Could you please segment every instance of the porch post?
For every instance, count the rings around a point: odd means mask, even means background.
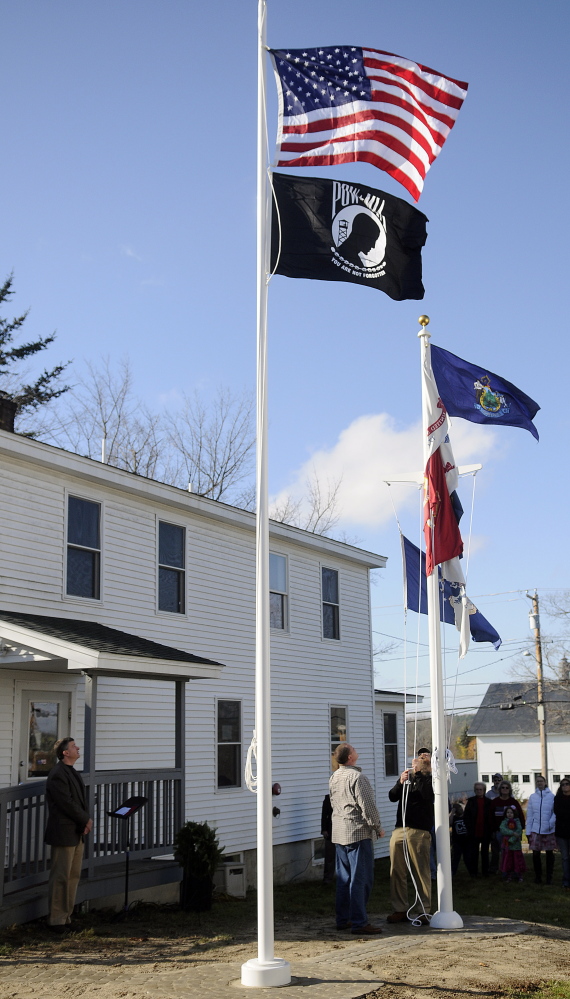
[[[185,764],[186,756],[185,733],[185,702],[186,680],[175,680],[175,768],[180,771],[180,779],[174,790],[175,797],[174,818],[174,835],[180,829],[185,820]]]
[[[98,678],[96,674],[94,675],[85,674],[85,707],[84,736],[83,762],[85,773],[94,774],[95,769],[96,749],[96,722],[97,700],[97,684]]]
[[[95,777],[96,743],[97,688],[98,676],[94,675],[84,674],[85,683],[84,734],[83,761],[84,773],[91,777],[88,787],[88,794],[89,808],[95,820]],[[89,876],[94,874],[94,865],[93,836],[86,836],[86,857]]]

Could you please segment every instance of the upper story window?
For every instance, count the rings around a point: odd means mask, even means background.
[[[287,626],[287,560],[285,556],[270,553],[269,558],[270,580],[270,628],[284,630]]]
[[[325,638],[338,640],[340,637],[339,620],[339,586],[338,571],[330,568],[322,567],[322,611],[323,637]]]
[[[101,553],[100,534],[101,504],[72,496],[68,496],[67,536],[67,558],[66,591],[68,595],[94,599],[100,599],[100,559]]]
[[[397,717],[396,713],[384,712],[383,717],[385,776],[394,776],[399,774],[398,763],[397,728]]]
[[[185,610],[185,528],[166,522],[159,522],[158,610],[183,614]]]

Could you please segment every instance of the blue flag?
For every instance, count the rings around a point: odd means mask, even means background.
[[[527,429],[538,441],[539,435],[532,421],[540,406],[510,382],[488,370],[463,360],[445,349],[431,345],[431,361],[435,380],[440,397],[451,417],[457,416],[476,423],[513,426]]]
[[[402,535],[405,583],[405,596],[407,609],[427,615],[427,590],[425,568],[425,554],[406,538]],[[503,642],[496,631],[480,612],[469,615],[469,626],[472,640],[476,642],[490,642],[497,650]],[[450,599],[460,597],[461,585],[441,579],[441,574],[438,569],[440,597],[440,618],[446,623],[456,624],[455,613]]]

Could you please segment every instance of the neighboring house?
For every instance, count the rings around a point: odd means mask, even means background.
[[[536,682],[512,682],[490,684],[469,729],[469,736],[476,736],[479,779],[488,784],[492,781],[492,773],[500,772],[511,777],[516,792],[524,799],[534,790],[534,777],[541,772],[541,755],[537,709],[538,694]],[[544,689],[548,766],[547,780],[550,788],[555,792],[562,776],[570,777],[570,684],[545,682]]]
[[[0,840],[7,836],[6,894],[46,877],[47,861],[40,848],[44,816],[43,785],[52,763],[54,739],[70,733],[77,739],[97,819],[88,857],[89,881],[80,887],[79,899],[93,891],[99,865],[120,859],[120,850],[106,814],[127,793],[143,793],[151,800],[136,820],[133,849],[146,858],[172,852],[172,833],[184,818],[214,823],[227,854],[245,863],[249,884],[255,880],[256,798],[243,785],[244,760],[254,727],[255,589],[255,518],[253,514],[0,430],[0,789]],[[374,701],[368,570],[385,565],[384,557],[272,521],[270,546],[273,779],[283,787],[274,829],[275,880],[312,873],[314,841],[319,838],[321,805],[329,780],[331,745],[345,738],[357,744],[364,769],[375,779]],[[147,863],[135,885],[149,877]]]
[[[405,704],[423,703],[423,696],[414,694],[376,689],[374,693],[376,724],[376,785],[376,799],[386,837],[376,841],[375,850],[376,857],[389,856],[390,835],[395,826],[397,809],[397,803],[392,803],[388,798],[388,793],[406,766],[405,745]]]

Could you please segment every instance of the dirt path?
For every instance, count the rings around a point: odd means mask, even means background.
[[[358,940],[349,934],[341,934],[322,920],[277,920],[275,954],[290,961],[298,978],[303,980],[303,968],[312,966],[330,970],[355,969],[362,977],[362,990],[353,984],[347,996],[371,999],[484,999],[502,995],[508,988],[525,986],[554,978],[570,978],[570,930],[507,920],[484,920],[470,916],[463,931],[447,932],[408,926],[387,927],[380,938]],[[211,985],[204,984],[203,999],[216,999],[227,988],[227,969],[255,956],[255,939],[237,929],[232,939],[204,940],[132,937],[110,943],[70,936],[54,947],[53,940],[39,940],[32,946],[18,949],[11,957],[0,960],[0,998],[5,999],[68,999],[91,995],[97,999],[144,999],[163,993],[168,980],[171,999],[185,999],[193,970],[208,972]],[[366,982],[384,981],[382,988],[367,991]],[[312,987],[305,988],[308,999],[318,991]],[[243,993],[236,989],[236,999]]]

